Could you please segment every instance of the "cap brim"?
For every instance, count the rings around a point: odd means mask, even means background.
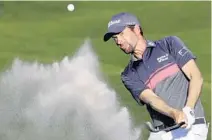
[[[105,42],[109,40],[112,36],[121,32],[124,30],[125,26],[120,26],[116,27],[110,28],[109,32],[107,32],[104,36],[104,40]]]
[[[118,34],[116,33],[106,33],[104,36],[103,40],[106,42],[107,41],[115,34]]]

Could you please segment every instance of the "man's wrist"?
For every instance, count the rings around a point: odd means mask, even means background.
[[[183,111],[188,113],[192,116],[196,116],[194,114],[194,108],[193,108],[189,106],[185,106],[183,109]]]
[[[185,110],[190,111],[194,113],[194,108],[189,106],[186,106],[182,109]]]
[[[190,105],[188,102],[185,106],[185,107],[189,107],[190,109],[194,109],[194,105],[190,103]]]
[[[176,115],[178,112],[178,110],[173,108],[171,108],[169,112],[171,112],[169,114],[171,115],[169,116],[175,120],[176,119]]]

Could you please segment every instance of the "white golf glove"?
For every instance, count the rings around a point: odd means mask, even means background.
[[[182,109],[185,114],[187,118],[187,122],[185,123],[187,123],[187,127],[184,129],[190,129],[194,123],[195,121],[195,117],[194,110],[192,108],[188,107],[185,107]]]

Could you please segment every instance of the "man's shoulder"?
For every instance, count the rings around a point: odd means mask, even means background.
[[[171,43],[173,41],[177,40],[181,40],[180,37],[172,35],[170,36],[166,36],[157,40],[154,40],[155,43]]]
[[[122,75],[126,75],[129,74],[131,67],[130,68],[131,62],[131,60],[130,60],[127,65],[126,65],[121,73],[121,77]]]
[[[123,81],[127,78],[129,78],[132,71],[132,62],[133,64],[132,60],[129,60],[128,64],[126,65],[121,73],[121,77]]]
[[[159,39],[154,41],[154,42],[158,48],[162,49],[163,50],[167,51],[167,50],[168,48],[168,51],[171,46],[175,46],[175,44],[178,44],[182,42],[182,40],[177,36],[166,36],[164,37]]]

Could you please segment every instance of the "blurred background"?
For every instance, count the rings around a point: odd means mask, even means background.
[[[102,70],[106,78],[110,84],[116,91],[120,97],[121,104],[128,108],[135,124],[141,124],[149,119],[145,108],[138,106],[129,93],[123,86],[120,79],[120,73],[128,62],[129,56],[125,55],[116,47],[111,39],[108,43],[103,42],[103,36],[107,29],[107,25],[112,15],[121,12],[129,12],[137,15],[141,22],[146,38],[150,40],[155,40],[160,39],[166,36],[175,35],[181,38],[197,57],[197,62],[202,72],[204,79],[204,84],[201,98],[206,114],[207,120],[211,123],[211,35],[211,3],[198,1],[192,2],[143,2],[86,2],[82,1],[46,2],[39,1],[35,2],[25,2],[15,1],[11,2],[1,1],[0,4],[0,68],[3,73],[11,64],[14,59],[18,57],[23,60],[30,61],[37,61],[41,63],[47,64],[59,61],[66,56],[72,56],[86,38],[90,38],[94,49],[98,55]],[[75,5],[75,11],[67,11],[67,5],[71,3]],[[145,138],[149,133],[144,130]],[[211,138],[210,128],[208,140]]]

